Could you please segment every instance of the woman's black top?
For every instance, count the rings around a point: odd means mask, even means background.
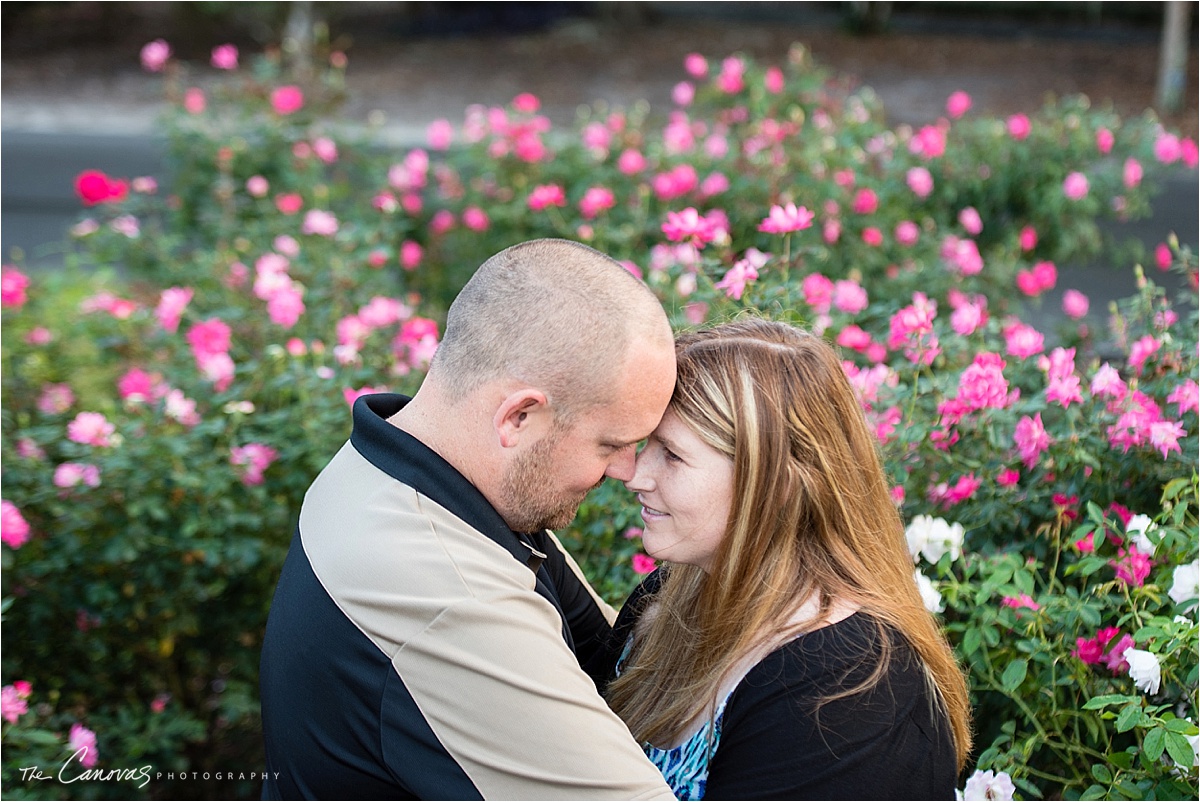
[[[745,675],[726,702],[718,747],[710,760],[704,799],[854,799],[954,799],[957,777],[957,763],[950,723],[928,685],[919,659],[904,638],[890,628],[892,647],[884,676],[870,689],[851,696],[820,702],[834,692],[859,685],[876,667],[882,638],[878,621],[861,611],[839,622],[798,637],[766,656]],[[634,591],[620,613],[609,647],[590,668],[611,680],[616,661],[659,580],[655,574]]]

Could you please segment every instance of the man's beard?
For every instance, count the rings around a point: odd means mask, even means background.
[[[557,530],[567,526],[574,518],[581,503],[592,488],[582,494],[551,490],[555,483],[553,452],[565,432],[556,429],[525,453],[517,457],[502,479],[499,492],[505,521],[514,532],[533,532],[545,529]],[[602,476],[596,487],[604,480]]]

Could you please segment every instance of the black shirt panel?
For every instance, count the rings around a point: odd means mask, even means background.
[[[260,690],[263,709],[271,712],[263,717],[267,762],[263,799],[407,799],[430,798],[479,799],[481,795],[458,764],[444,751],[409,692],[392,670],[387,657],[359,629],[351,625],[314,575],[297,531],[286,558],[269,614],[260,664]],[[386,767],[393,765],[404,767],[404,780]]]

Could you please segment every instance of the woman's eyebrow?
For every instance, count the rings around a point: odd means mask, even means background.
[[[675,442],[659,433],[652,433],[649,439],[655,439],[661,444],[673,453],[683,456],[684,452]]]

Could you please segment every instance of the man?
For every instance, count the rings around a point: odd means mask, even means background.
[[[627,481],[633,474],[636,444],[654,429],[671,396],[675,376],[673,338],[661,306],[645,286],[611,259],[579,243],[540,239],[514,246],[489,259],[461,291],[449,310],[445,334],[419,392],[410,400],[392,394],[363,397],[355,404],[353,434],[309,489],[273,602],[263,648],[260,678],[268,774],[263,798],[590,799],[671,799],[670,791],[618,718],[612,714],[579,664],[600,647],[614,617],[549,530],[568,525],[585,495],[608,476]]]

